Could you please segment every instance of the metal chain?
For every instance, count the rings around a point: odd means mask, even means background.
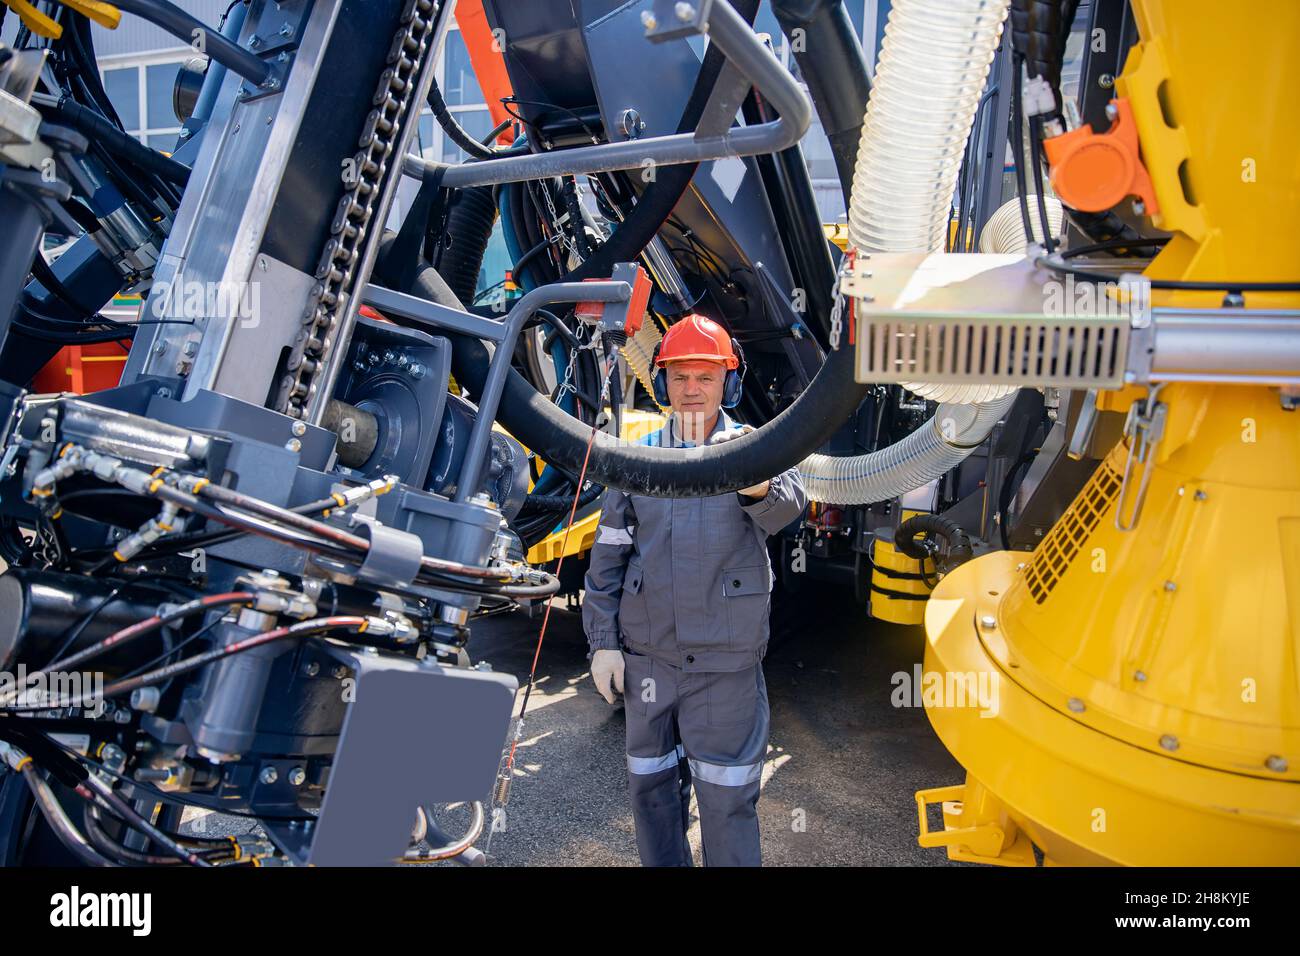
[[[347,190],[339,202],[328,239],[315,274],[318,281],[311,294],[287,364],[288,373],[282,378],[276,405],[277,410],[302,419],[318,388],[315,375],[327,364],[352,297],[356,266],[390,160],[398,145],[401,128],[417,86],[419,74],[433,35],[433,0],[406,0],[378,87],[358,143],[360,150],[353,156]]]
[[[573,244],[566,230],[560,222],[550,191],[544,180],[537,184],[545,201],[552,226],[558,233],[560,243],[566,255],[566,263],[571,262],[575,254]],[[576,229],[578,224],[570,224]]]
[[[830,345],[833,350],[839,349],[843,321],[843,317],[846,301],[842,291],[842,282],[851,275],[854,257],[854,253],[850,251],[843,256],[832,288],[833,304],[830,316]]]

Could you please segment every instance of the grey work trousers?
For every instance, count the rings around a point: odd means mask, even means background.
[[[643,866],[692,866],[692,856],[686,837],[692,785],[696,793],[701,825],[704,866],[761,866],[757,804],[769,730],[769,706],[761,663],[735,672],[687,672],[654,658],[624,651],[624,677],[629,785],[639,853]]]

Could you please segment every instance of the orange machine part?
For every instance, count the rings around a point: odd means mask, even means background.
[[[491,29],[481,0],[460,0],[455,7],[456,20],[462,34],[476,78],[482,91],[494,125],[498,125],[512,119],[501,100],[514,94],[505,65],[502,49]],[[498,144],[509,145],[513,135],[507,130],[498,137]]]
[[[1065,205],[1082,211],[1097,212],[1108,210],[1129,195],[1137,196],[1144,203],[1148,216],[1159,212],[1158,202],[1148,173],[1140,158],[1138,137],[1130,104],[1125,97],[1110,101],[1116,110],[1116,119],[1105,133],[1097,134],[1086,124],[1064,134],[1044,140],[1044,148],[1051,168],[1050,179],[1053,190]]]
[[[32,392],[39,393],[70,392],[86,394],[118,386],[126,361],[130,340],[117,341],[79,346],[64,346],[35,376],[32,383]]]

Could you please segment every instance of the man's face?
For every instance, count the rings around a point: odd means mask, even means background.
[[[665,367],[668,395],[673,411],[681,415],[684,421],[705,424],[719,411],[722,402],[726,369],[724,363],[692,359],[671,362]]]

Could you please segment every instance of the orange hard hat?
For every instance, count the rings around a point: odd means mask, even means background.
[[[725,363],[726,369],[735,370],[739,364],[731,337],[721,325],[705,316],[692,313],[682,318],[668,329],[656,351],[654,363],[657,368],[664,368],[668,362],[694,359]]]

